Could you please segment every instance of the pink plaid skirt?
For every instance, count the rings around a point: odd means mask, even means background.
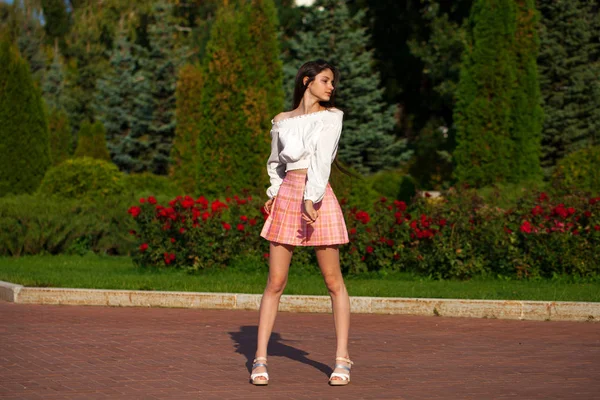
[[[335,195],[328,183],[325,194],[321,202],[313,205],[320,215],[315,222],[309,225],[302,218],[303,195],[306,181],[306,175],[294,173],[287,173],[280,187],[272,207],[271,212],[266,220],[260,235],[264,238],[272,242],[301,246],[319,246],[349,243],[348,234],[342,211]]]

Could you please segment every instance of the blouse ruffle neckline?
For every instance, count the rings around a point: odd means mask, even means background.
[[[279,125],[285,122],[307,118],[311,116],[318,115],[327,112],[332,112],[335,110],[329,109],[325,109],[327,110],[323,110],[310,113],[306,114],[302,114],[297,116],[289,117],[278,121],[274,121],[274,119],[270,120],[273,125]]]

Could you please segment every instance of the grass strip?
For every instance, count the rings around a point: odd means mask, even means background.
[[[247,293],[260,294],[264,289],[267,276],[266,263],[239,260],[229,269],[204,271],[196,274],[189,274],[182,271],[166,269],[147,269],[135,267],[129,257],[101,256],[90,254],[85,256],[69,255],[47,256],[28,256],[17,258],[0,257],[0,280],[32,287],[88,288],[93,289],[155,290],[168,291]],[[434,298],[480,299],[566,301],[581,301],[600,302],[600,280],[579,281],[568,277],[551,280],[506,280],[477,278],[469,281],[444,280],[438,281],[403,273],[390,273],[386,275],[374,274],[367,276],[348,276],[345,280],[350,296]],[[297,267],[292,265],[285,294],[324,295],[328,294],[322,278],[316,268]]]

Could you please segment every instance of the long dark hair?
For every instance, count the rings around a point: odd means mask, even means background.
[[[337,68],[323,59],[317,59],[317,60],[306,62],[300,67],[296,75],[293,99],[293,109],[296,109],[299,105],[309,84],[313,81],[318,74],[327,69],[331,70],[334,76],[332,84],[334,89],[330,98],[329,101],[320,101],[319,104],[327,109],[335,107],[335,99],[337,91],[337,87],[340,79],[339,72]],[[359,178],[358,176],[338,162],[337,155],[333,162],[337,169],[348,176]],[[310,78],[304,83],[305,77]]]

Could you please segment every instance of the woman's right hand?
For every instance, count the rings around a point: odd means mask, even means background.
[[[267,200],[264,206],[264,208],[267,214],[270,214],[271,212],[272,205],[275,199],[275,197],[271,198],[272,199]]]

